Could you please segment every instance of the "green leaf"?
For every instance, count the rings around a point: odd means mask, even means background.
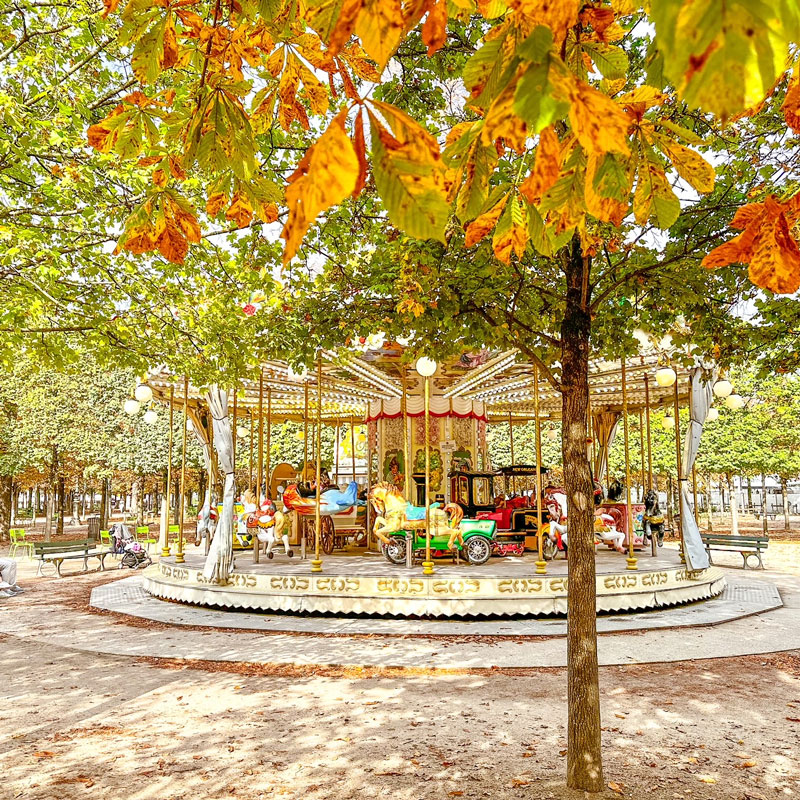
[[[600,163],[594,175],[592,184],[599,197],[622,199],[626,198],[630,189],[630,181],[627,163],[616,154],[608,153]]]
[[[542,217],[534,205],[528,205],[528,230],[531,243],[537,252],[546,257],[551,257],[553,253],[552,245],[549,238]]]
[[[548,58],[552,50],[554,41],[552,32],[549,27],[542,25],[538,25],[533,31],[517,48],[517,54],[524,59],[536,63],[544,63]]]
[[[532,133],[538,133],[555,121],[564,117],[569,112],[569,104],[563,101],[555,99],[551,93],[552,85],[549,78],[550,66],[549,55],[544,63],[531,63],[520,79],[515,92],[513,108],[516,114],[527,123]]]
[[[585,52],[589,55],[598,71],[605,79],[614,80],[625,78],[629,67],[628,57],[623,49],[600,42],[587,42],[582,45]]]

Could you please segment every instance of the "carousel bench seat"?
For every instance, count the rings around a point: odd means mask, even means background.
[[[709,563],[713,563],[711,557],[711,550],[719,550],[733,552],[739,552],[743,559],[743,568],[747,568],[749,556],[757,557],[759,568],[764,569],[761,553],[768,548],[769,536],[758,536],[732,535],[708,533],[702,533],[701,537],[709,557]]]

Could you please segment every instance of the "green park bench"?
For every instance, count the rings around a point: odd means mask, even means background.
[[[43,569],[45,565],[54,565],[58,577],[62,577],[61,568],[64,561],[69,560],[82,559],[84,563],[84,572],[88,570],[88,560],[91,556],[100,560],[100,569],[105,570],[104,560],[110,551],[98,547],[96,542],[89,540],[80,541],[42,542],[34,542],[34,550],[35,558],[39,560],[37,575],[44,575]]]
[[[764,569],[761,553],[768,548],[769,536],[759,535],[754,536],[746,535],[733,535],[709,533],[702,533],[701,537],[709,556],[709,563],[713,563],[711,557],[711,550],[719,550],[733,552],[739,552],[743,558],[743,567],[747,569],[749,556],[757,556],[759,568]]]

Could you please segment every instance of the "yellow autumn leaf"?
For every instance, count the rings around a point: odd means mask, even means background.
[[[661,138],[660,141],[673,166],[681,177],[689,183],[693,188],[702,193],[710,193],[714,189],[715,173],[713,166],[709,163],[696,151],[672,141]]]
[[[289,181],[286,191],[286,198],[289,214],[281,235],[286,242],[282,263],[287,263],[294,257],[306,233],[319,213],[344,200],[354,190],[359,170],[359,164],[355,149],[345,131],[346,109],[336,116],[317,142],[309,148]]]
[[[253,216],[253,208],[251,203],[247,196],[241,192],[236,192],[233,197],[230,205],[225,214],[226,219],[234,221],[240,229],[247,226],[251,223]]]
[[[583,3],[576,0],[509,0],[508,5],[516,11],[518,16],[524,18],[526,29],[532,30],[538,25],[545,25],[551,29],[555,43],[558,46],[563,42],[569,30],[578,22],[579,10]]]
[[[217,216],[217,215],[228,202],[227,194],[220,192],[215,192],[208,196],[206,204],[206,212],[212,218]]]
[[[506,265],[510,263],[512,251],[521,259],[524,255],[529,235],[527,221],[518,197],[514,196],[510,204],[508,204],[496,228],[492,241],[492,245],[495,256]]]
[[[562,160],[560,143],[554,128],[550,126],[540,132],[539,142],[536,151],[534,166],[530,174],[520,187],[520,192],[530,204],[535,204],[556,182],[560,174]]]
[[[361,40],[363,46],[368,54],[378,65],[379,70],[383,70],[402,40],[405,33],[405,22],[403,14],[403,8],[401,0],[364,0],[363,5],[355,24],[355,31]]]
[[[528,134],[527,125],[514,111],[514,100],[516,89],[516,85],[512,83],[501,92],[488,109],[481,135],[483,143],[488,145],[500,140],[520,154],[524,152]]]

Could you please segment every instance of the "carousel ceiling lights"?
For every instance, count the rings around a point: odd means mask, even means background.
[[[675,383],[677,376],[675,371],[672,367],[668,366],[666,367],[662,367],[657,370],[655,374],[655,378],[658,385],[665,388],[671,386]]]
[[[140,409],[140,403],[138,400],[130,398],[125,401],[123,407],[124,412],[129,415],[132,416],[136,415]]]
[[[546,434],[547,439],[550,441],[556,441],[558,437],[558,432],[554,429],[549,429]]]
[[[711,422],[716,421],[719,417],[719,411],[716,407],[711,407],[708,411],[706,418],[706,422]]]
[[[143,418],[145,423],[152,425],[156,423],[158,419],[158,415],[156,411],[152,409],[148,409],[150,410],[146,411]]]
[[[729,397],[733,390],[732,384],[726,379],[720,379],[713,385],[713,392],[716,397],[723,399]]]
[[[470,372],[450,386],[442,395],[446,398],[462,395],[476,388],[490,378],[504,371],[516,361],[518,350],[509,350],[492,359],[482,366]]]
[[[662,423],[662,427],[666,430],[671,430],[675,428],[675,421],[673,416],[668,415],[663,418]]]

